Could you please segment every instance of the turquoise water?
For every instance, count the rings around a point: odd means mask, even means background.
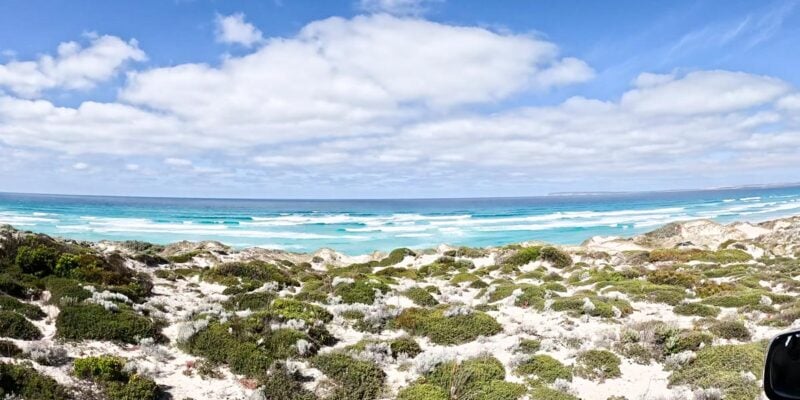
[[[402,247],[419,248],[434,247],[442,243],[473,246],[499,245],[528,240],[539,240],[560,244],[577,244],[594,235],[631,235],[647,231],[669,222],[697,218],[708,218],[723,222],[738,220],[759,221],[800,213],[800,187],[597,195],[555,196],[514,198],[396,200],[235,200],[0,194],[0,224],[9,224],[21,229],[84,240],[142,240],[157,243],[166,243],[182,240],[217,240],[236,247],[258,246],[304,252],[329,247],[350,254],[359,254]]]

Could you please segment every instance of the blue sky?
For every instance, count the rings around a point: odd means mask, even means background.
[[[138,195],[237,197],[389,197],[524,196],[560,191],[650,190],[800,181],[800,56],[800,1],[614,1],[511,1],[505,2],[425,0],[279,1],[4,1],[0,26],[0,191]]]

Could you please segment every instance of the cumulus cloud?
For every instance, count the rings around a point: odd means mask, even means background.
[[[490,114],[480,110],[517,96],[591,80],[594,71],[580,59],[560,55],[557,45],[534,36],[443,24],[412,18],[379,14],[348,19],[330,18],[309,24],[291,38],[271,38],[247,54],[225,58],[219,65],[183,64],[130,73],[117,102],[102,103],[87,101],[76,107],[59,106],[50,101],[29,99],[0,94],[0,148],[38,149],[56,154],[81,155],[87,164],[102,165],[92,157],[133,159],[147,166],[140,175],[161,164],[164,177],[203,174],[221,190],[233,181],[254,182],[268,174],[267,184],[307,185],[324,183],[377,192],[417,181],[466,182],[491,188],[503,182],[529,182],[533,179],[568,182],[591,176],[610,177],[642,176],[667,178],[681,175],[784,166],[800,154],[800,119],[796,118],[799,96],[793,86],[773,77],[724,70],[641,74],[615,99],[572,98],[555,105],[508,107]]]
[[[245,16],[241,13],[237,13],[232,15],[226,16],[218,15],[216,19],[216,40],[221,43],[238,44],[247,47],[251,47],[256,44],[263,41],[263,35],[261,31],[253,25],[244,20]]]
[[[90,35],[92,41],[86,48],[74,41],[61,43],[58,47],[56,56],[42,55],[37,60],[27,61],[11,61],[5,64],[0,64],[0,87],[4,87],[18,95],[30,98],[39,96],[42,91],[59,88],[66,89],[87,89],[114,76],[128,61],[145,61],[146,54],[139,48],[136,40],[125,41],[118,37],[106,35],[102,36]]]
[[[398,15],[419,15],[427,11],[432,4],[443,2],[443,0],[359,0],[358,5],[360,9],[369,12],[380,12]]]

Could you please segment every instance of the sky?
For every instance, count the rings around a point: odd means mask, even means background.
[[[367,0],[323,1],[275,0],[148,0],[101,2],[82,0],[3,0],[0,15],[0,192],[250,198],[396,198],[522,196],[564,192],[663,190],[800,182],[800,1],[619,1],[537,0],[493,2],[474,0]]]

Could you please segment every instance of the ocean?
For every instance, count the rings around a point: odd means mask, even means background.
[[[183,240],[216,240],[235,247],[255,246],[305,252],[327,247],[353,255],[402,247],[427,248],[443,244],[474,246],[491,246],[531,240],[538,240],[558,244],[577,244],[594,235],[628,236],[648,231],[672,221],[706,218],[721,222],[742,221],[760,221],[791,215],[800,211],[800,187],[781,187],[691,191],[549,196],[516,198],[363,200],[273,200],[161,198],[51,195],[0,193],[0,224],[9,224],[19,229],[84,240],[140,240],[162,244]]]

